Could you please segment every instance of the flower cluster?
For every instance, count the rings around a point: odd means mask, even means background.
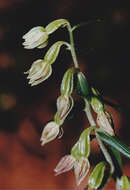
[[[128,178],[124,174],[122,177],[116,176],[115,168],[117,167],[121,170],[120,172],[122,175],[122,167],[121,158],[119,152],[123,153],[126,157],[130,158],[130,151],[129,147],[117,139],[115,136],[114,126],[111,114],[107,112],[104,102],[99,92],[95,89],[89,86],[85,76],[80,70],[78,64],[75,50],[74,46],[74,42],[72,32],[80,25],[77,25],[72,28],[69,22],[65,19],[59,19],[52,22],[45,27],[39,26],[32,29],[26,34],[22,37],[25,41],[23,44],[25,49],[43,48],[48,45],[49,35],[56,31],[58,28],[66,26],[69,32],[70,39],[70,43],[63,41],[58,41],[53,44],[45,54],[44,58],[34,61],[31,67],[25,74],[28,74],[27,79],[29,79],[29,84],[33,86],[37,85],[49,78],[52,72],[52,65],[56,60],[59,54],[61,46],[63,45],[67,46],[67,48],[71,53],[74,63],[74,67],[68,69],[65,73],[61,82],[60,93],[59,97],[57,98],[56,105],[57,109],[55,114],[53,120],[47,123],[44,128],[42,132],[40,140],[42,146],[55,139],[60,136],[61,127],[70,112],[71,112],[74,105],[73,94],[74,92],[78,96],[84,101],[85,105],[84,112],[85,112],[90,124],[90,127],[86,128],[81,134],[78,140],[71,149],[70,154],[63,156],[54,170],[56,176],[73,169],[75,175],[77,186],[81,183],[87,175],[90,169],[89,156],[91,152],[91,148],[90,144],[93,138],[96,138],[104,156],[107,161],[100,162],[96,165],[90,174],[88,178],[88,184],[87,189],[95,190],[100,188],[104,186],[109,180],[112,175],[116,181],[116,186],[117,190],[130,190],[130,183]],[[97,118],[95,123],[94,117],[91,112],[91,108],[95,113]],[[109,174],[107,178],[104,178],[106,167]],[[117,162],[117,166],[114,166],[113,157]]]

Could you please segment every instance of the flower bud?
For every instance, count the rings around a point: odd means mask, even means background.
[[[44,81],[45,80],[51,75],[52,71],[51,65],[44,61],[44,60],[38,59],[40,60],[35,61],[32,65],[30,69],[26,72],[23,74],[28,74],[27,80],[28,78],[29,80],[29,84],[31,84],[31,86],[37,85],[38,84]]]
[[[106,166],[105,162],[101,162],[97,164],[93,170],[88,178],[88,186],[92,188],[97,189],[101,184],[104,176],[105,164]]]
[[[127,177],[128,176],[123,175],[120,179],[117,179],[116,186],[116,190],[130,190],[130,183]]]
[[[80,158],[80,159],[75,162],[74,167],[74,171],[76,179],[76,180],[77,185],[81,185],[80,184],[86,176],[90,168],[90,165],[88,159],[87,159],[83,157]]]
[[[100,128],[104,130],[108,133],[113,136],[114,135],[114,131],[112,127],[113,123],[111,116],[108,112],[102,112],[102,113],[97,115],[97,123]]]
[[[29,32],[24,35],[23,38],[25,41],[23,44],[25,49],[32,49],[36,47],[42,48],[40,47],[45,47],[47,39],[48,39],[48,35],[46,31],[42,26],[40,26],[32,28]]]
[[[64,121],[67,116],[70,112],[72,108],[74,103],[73,102],[73,101],[72,97],[64,96],[60,95],[62,96],[58,97],[57,102],[57,115],[58,119]]]
[[[67,155],[63,157],[62,157],[60,161],[54,170],[56,173],[56,175],[58,175],[62,173],[66,172],[72,169],[76,160],[72,155]]]
[[[54,32],[60,27],[65,27],[68,23],[69,22],[65,19],[60,19],[53,21],[46,26],[45,28],[48,34],[50,34]]]
[[[66,46],[70,45],[66,42],[62,41],[57,41],[59,42],[54,43],[47,52],[44,57],[44,60],[50,64],[54,63],[59,53],[60,49],[62,45],[68,45]]]
[[[69,96],[70,96],[73,91],[73,76],[76,71],[74,68],[69,68],[65,73],[62,80],[61,86],[61,90],[60,90],[62,95]]]
[[[59,132],[59,125],[58,125],[53,121],[52,121],[48,123],[43,130],[40,141],[41,141],[41,144],[42,146],[56,138]]]
[[[96,97],[92,97],[91,100],[91,105],[93,109],[97,114],[101,114],[103,112],[104,108],[104,107],[101,101]]]
[[[76,91],[79,96],[83,97],[83,98],[88,96],[89,94],[89,87],[86,79],[83,73],[81,72],[80,71],[77,75],[77,86]]]

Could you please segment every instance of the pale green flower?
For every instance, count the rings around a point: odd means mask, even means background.
[[[29,32],[24,35],[23,38],[25,41],[23,44],[25,49],[32,49],[36,47],[41,48],[45,47],[47,44],[48,35],[45,29],[43,28],[45,27],[39,26],[32,28]]]
[[[44,127],[41,137],[40,142],[41,140],[41,144],[42,146],[51,141],[55,139],[59,133],[59,126],[60,125],[56,124],[56,122],[52,121],[50,122]]]
[[[23,74],[28,74],[27,80],[28,78],[29,80],[29,84],[31,84],[31,86],[37,85],[38,84],[42,82],[48,78],[51,74],[52,73],[52,69],[51,65],[46,62],[43,60],[40,59],[34,62],[33,63],[30,69],[26,72]]]

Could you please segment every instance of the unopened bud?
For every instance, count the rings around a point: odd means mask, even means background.
[[[54,170],[56,173],[56,175],[58,175],[62,173],[66,172],[70,170],[74,167],[74,164],[76,160],[72,155],[67,155],[63,157],[62,157],[58,164]]]
[[[65,27],[69,22],[65,19],[57,19],[59,20],[55,20],[48,24],[45,28],[48,34],[50,34],[54,32],[59,28],[61,27]]]
[[[92,188],[97,189],[101,184],[104,176],[105,164],[106,166],[105,162],[99,162],[101,163],[97,164],[93,170],[88,178],[88,186]]]
[[[28,78],[29,80],[29,84],[31,84],[33,86],[38,84],[42,82],[48,78],[51,74],[52,73],[52,69],[51,65],[50,65],[46,62],[44,60],[38,59],[40,60],[35,61],[32,65],[30,69],[26,72],[23,74],[28,74],[27,80]]]
[[[112,127],[113,123],[111,115],[107,112],[104,113],[103,111],[102,113],[97,115],[97,123],[99,127],[108,133],[113,136],[114,135],[114,131]]]
[[[90,165],[88,159],[87,159],[83,157],[80,158],[80,159],[75,162],[74,167],[74,171],[76,179],[76,180],[77,185],[81,185],[80,184],[86,176],[87,175],[90,168]]]
[[[43,130],[40,141],[41,141],[41,144],[42,146],[51,141],[55,139],[59,133],[59,125],[58,125],[53,121],[52,121],[48,123]]]
[[[25,49],[32,49],[36,47],[45,47],[46,43],[47,44],[46,42],[48,38],[48,35],[46,31],[42,26],[40,26],[32,28],[29,32],[24,35],[23,38],[25,41],[23,44]]]
[[[120,179],[117,179],[116,184],[116,190],[130,190],[130,183],[127,177],[128,176],[123,175]]]
[[[91,100],[91,105],[93,109],[97,114],[101,114],[103,112],[104,108],[103,103],[96,97],[92,97]]]
[[[77,86],[76,91],[78,95],[84,98],[88,96],[89,94],[89,87],[86,79],[83,73],[82,72],[78,72],[77,77]]]

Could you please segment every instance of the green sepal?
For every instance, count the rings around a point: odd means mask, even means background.
[[[57,19],[59,20],[55,20],[48,24],[45,28],[45,29],[48,34],[50,34],[56,31],[58,28],[66,26],[69,22],[65,19]]]
[[[89,156],[90,152],[90,135],[91,131],[95,129],[97,127],[93,126],[91,127],[90,127],[84,130],[81,134],[79,139],[76,144],[72,147],[71,152],[72,155],[77,159],[79,159],[80,157],[84,157],[86,158]]]
[[[104,110],[104,106],[102,102],[100,101],[98,97],[94,96],[92,96],[91,99],[91,105],[93,109],[97,114],[101,114]]]
[[[82,72],[78,72],[77,77],[77,81],[76,94],[83,98],[87,97],[89,94],[89,87],[86,79],[83,73]]]
[[[76,69],[74,68],[69,68],[65,73],[62,80],[60,91],[63,96],[70,96],[73,91],[73,76],[76,71]]]
[[[105,162],[101,162],[97,164],[91,173],[88,178],[88,186],[92,188],[97,189],[101,184],[103,180],[104,174],[104,172],[106,164]]]
[[[79,150],[79,141],[77,141],[77,143],[72,147],[71,151],[71,155],[77,159],[78,160],[79,160],[81,156]]]
[[[62,45],[67,45],[67,43],[63,41],[59,41],[55,43],[49,48],[49,49],[45,55],[44,58],[44,60],[50,64],[54,63],[56,59],[58,56],[60,49]]]
[[[124,143],[116,137],[114,136],[112,136],[105,132],[100,130],[97,130],[97,132],[101,140],[105,142],[109,145],[115,148],[116,149],[128,158],[130,158],[130,148]]]

